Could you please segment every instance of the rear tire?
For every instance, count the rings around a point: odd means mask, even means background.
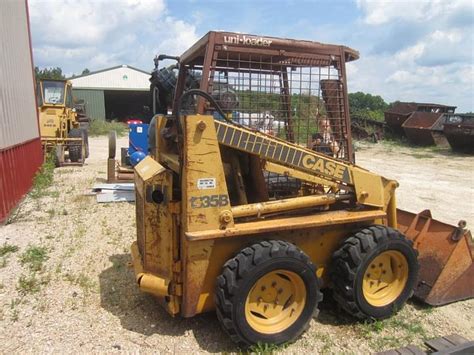
[[[225,331],[229,334],[233,341],[244,347],[259,343],[267,343],[280,344],[293,341],[304,331],[309,327],[310,320],[317,315],[318,310],[317,306],[322,299],[322,294],[320,290],[320,283],[316,275],[315,267],[307,255],[290,242],[272,240],[260,242],[244,249],[236,256],[225,263],[222,274],[217,278],[216,287],[216,310],[218,318]]]
[[[85,158],[88,158],[89,156],[89,146],[88,137],[88,133],[87,129],[81,128],[83,132],[84,141],[85,147]]]
[[[69,142],[68,144],[69,158],[71,162],[78,162],[84,159],[85,161],[85,157],[84,134],[83,130],[74,128],[76,129],[70,129],[68,136],[70,138],[81,138],[81,142],[77,141]]]
[[[356,318],[363,319],[369,318],[376,319],[384,319],[401,309],[412,294],[417,281],[419,266],[417,258],[418,254],[414,248],[412,241],[408,240],[397,230],[379,225],[375,225],[363,229],[346,239],[338,250],[334,253],[330,272],[334,287],[334,297],[344,310]]]

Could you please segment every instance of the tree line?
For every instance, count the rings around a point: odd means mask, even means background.
[[[44,68],[40,69],[39,67],[35,67],[35,76],[36,80],[45,80],[49,79],[58,80],[62,80],[66,79],[66,77],[63,73],[61,68],[60,67],[56,67]],[[80,75],[85,75],[91,73],[89,69],[85,68]],[[73,73],[72,77],[76,77],[78,75],[74,74]]]

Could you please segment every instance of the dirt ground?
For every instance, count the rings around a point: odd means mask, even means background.
[[[113,352],[174,353],[234,352],[239,351],[221,329],[214,312],[189,319],[171,318],[151,296],[139,292],[134,282],[133,271],[126,265],[130,260],[129,246],[135,238],[134,205],[130,203],[97,204],[94,197],[83,195],[96,181],[105,179],[107,148],[106,137],[90,139],[91,156],[84,167],[64,167],[55,170],[53,186],[48,189],[46,196],[35,199],[27,197],[20,206],[11,223],[0,227],[0,246],[18,246],[0,259],[0,353],[23,353],[54,352],[58,353]],[[405,308],[389,320],[367,324],[358,322],[339,311],[328,294],[318,318],[312,321],[309,330],[294,343],[276,350],[283,352],[300,353],[306,352],[331,353],[338,352],[363,353],[384,350],[409,344],[422,344],[422,339],[457,333],[474,341],[474,299],[438,308],[434,308],[410,301]],[[356,156],[359,165],[399,181],[398,201],[401,208],[416,212],[430,207],[435,218],[455,225],[461,217],[474,226],[474,157],[454,155],[448,152],[429,149],[412,149],[379,143],[375,144],[358,144]],[[41,249],[43,253],[40,265],[29,262],[26,255],[32,248]],[[126,146],[126,139],[122,139],[117,146]]]

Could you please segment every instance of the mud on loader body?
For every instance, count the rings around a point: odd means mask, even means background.
[[[82,165],[89,154],[88,138],[87,129],[80,127],[78,116],[73,106],[72,85],[68,80],[39,80],[37,91],[38,97],[40,130],[42,146],[46,157],[48,153],[53,152],[56,166],[62,166],[67,164]]]
[[[384,318],[401,308],[412,293],[431,304],[442,304],[473,296],[473,289],[465,286],[473,283],[471,237],[462,224],[456,228],[433,220],[426,212],[415,216],[403,211],[397,211],[395,193],[398,183],[370,172],[352,163],[345,70],[345,62],[359,58],[357,52],[342,46],[229,33],[210,32],[181,56],[172,116],[156,115],[151,134],[153,141],[151,154],[135,167],[137,228],[137,241],[131,246],[136,279],[140,289],[156,296],[170,314],[188,317],[215,309],[219,320],[234,341],[246,345],[262,342],[278,344],[295,339],[315,316],[322,297],[321,289],[329,287],[341,307],[357,318]],[[334,151],[324,154],[307,139],[322,133],[318,120],[329,120]],[[187,78],[197,72],[201,75],[200,90],[185,91]]]

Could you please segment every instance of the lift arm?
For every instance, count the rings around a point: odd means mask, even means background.
[[[265,163],[266,170],[294,177],[312,183],[316,183],[353,192],[358,203],[386,210],[392,199],[395,189],[399,184],[395,181],[386,179],[363,168],[286,141],[245,127],[235,125],[221,121],[215,120],[217,138],[220,144],[245,152],[259,156]]]

